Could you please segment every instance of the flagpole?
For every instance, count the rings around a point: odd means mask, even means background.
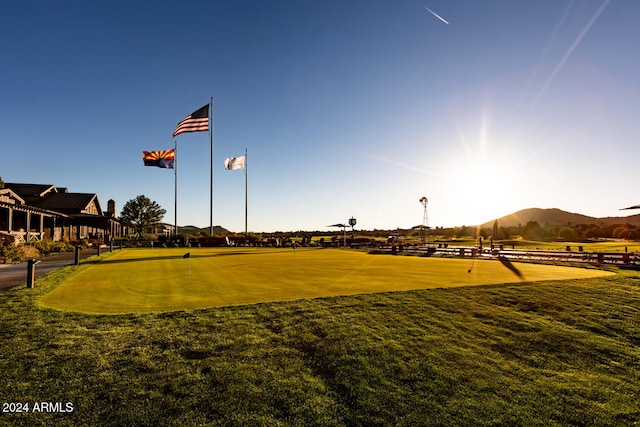
[[[248,243],[248,229],[247,225],[248,209],[248,151],[246,147],[245,149],[245,243]]]
[[[178,233],[178,164],[177,166],[178,160],[177,155],[178,151],[177,146],[177,142],[178,141],[174,140],[174,184],[175,188],[174,199],[174,237],[177,237]]]
[[[210,99],[210,112],[211,110],[209,131],[210,135],[210,233],[211,237],[214,237],[214,220],[213,205],[214,183],[214,145],[213,132],[214,134],[213,125],[214,116],[213,107],[213,96]]]

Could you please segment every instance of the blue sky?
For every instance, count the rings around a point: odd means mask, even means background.
[[[166,222],[174,222],[174,172],[142,165],[142,151],[173,148],[172,130],[180,120],[214,98],[214,222],[236,232],[244,229],[244,176],[242,171],[224,171],[224,158],[248,153],[249,231],[321,230],[355,216],[359,229],[407,228],[422,223],[421,196],[428,197],[429,226],[476,225],[527,207],[556,208],[598,217],[621,215],[620,208],[638,204],[640,100],[640,2],[633,0],[444,1],[403,0],[239,1],[5,2],[0,8],[0,105],[1,149],[0,176],[4,181],[54,184],[74,192],[97,193],[103,207],[114,198],[120,211],[125,202],[143,193],[167,209]],[[209,226],[209,136],[205,132],[178,135],[179,189],[178,223]],[[449,25],[430,14],[426,6],[442,16]]]

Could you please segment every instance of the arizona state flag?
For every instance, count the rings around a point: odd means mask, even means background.
[[[153,151],[143,151],[143,160],[145,166],[154,166],[162,168],[174,168],[175,149],[169,149],[171,150]]]

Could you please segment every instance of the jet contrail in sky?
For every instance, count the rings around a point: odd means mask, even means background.
[[[447,21],[439,15],[429,8],[425,6],[426,11],[427,10],[433,15],[437,18],[439,19],[446,24],[449,25],[449,22]]]

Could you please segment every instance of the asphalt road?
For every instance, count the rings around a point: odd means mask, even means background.
[[[5,265],[0,263],[0,292],[4,292],[10,288],[20,285],[26,285],[28,264],[26,261],[21,263]],[[36,264],[35,269],[36,278],[53,270],[60,267],[75,264],[75,252],[68,252],[66,253],[48,255],[40,258],[40,263]],[[97,249],[80,250],[80,258],[82,259],[90,256],[97,255]]]

